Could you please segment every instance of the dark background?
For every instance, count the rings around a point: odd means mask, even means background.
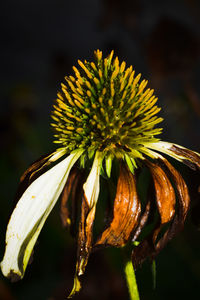
[[[0,22],[2,31],[0,36],[1,44],[0,48],[1,76],[0,85],[1,89],[0,132],[1,151],[0,162],[1,166],[0,179],[1,186],[0,209],[0,253],[2,258],[4,247],[4,236],[11,207],[20,176],[29,165],[40,156],[54,150],[53,136],[50,126],[50,114],[53,102],[64,76],[71,73],[71,67],[80,59],[92,59],[94,50],[100,48],[106,57],[113,48],[120,59],[132,64],[137,73],[142,73],[144,78],[149,79],[149,86],[154,88],[159,98],[159,104],[162,108],[161,114],[165,119],[163,123],[164,131],[162,138],[167,141],[171,141],[200,152],[200,89],[199,85],[200,71],[199,49],[200,41],[200,4],[198,0],[170,0],[166,1],[130,0],[92,0],[78,1],[56,0],[15,1],[7,0],[2,3]],[[146,263],[137,273],[138,283],[141,299],[197,299],[199,294],[200,276],[200,233],[197,226],[200,222],[200,197],[197,191],[200,181],[200,175],[176,163],[177,167],[183,174],[188,183],[192,197],[191,212],[187,220],[184,231],[171,242],[157,258],[157,289],[152,291],[152,279],[150,263]],[[75,243],[69,235],[62,227],[59,218],[59,203],[46,222],[35,250],[33,263],[28,267],[23,281],[12,284],[0,274],[0,300],[18,300],[58,300],[65,299],[72,287],[75,262]],[[91,256],[84,279],[83,289],[76,299],[129,299],[122,271],[122,265],[119,250],[106,250],[98,252]]]

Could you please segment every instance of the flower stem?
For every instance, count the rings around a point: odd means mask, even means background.
[[[124,271],[125,271],[126,280],[129,292],[130,300],[140,300],[139,293],[138,291],[136,279],[134,269],[131,260],[127,260],[126,262]]]

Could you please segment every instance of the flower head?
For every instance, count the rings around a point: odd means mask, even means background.
[[[154,91],[148,88],[146,80],[140,80],[141,75],[136,75],[132,67],[126,68],[125,62],[119,63],[118,56],[113,60],[113,50],[107,58],[102,59],[102,51],[96,50],[94,62],[78,61],[79,68],[73,67],[75,76],[66,77],[58,96],[52,115],[53,121],[52,125],[55,130],[55,142],[60,146],[56,151],[34,163],[22,176],[18,196],[19,200],[12,214],[8,225],[6,237],[6,248],[1,268],[4,275],[14,280],[23,277],[34,246],[40,232],[47,218],[61,194],[61,217],[64,225],[73,227],[76,217],[76,211],[77,199],[82,198],[78,234],[78,244],[76,273],[72,295],[80,289],[79,277],[84,273],[92,249],[107,246],[123,247],[128,241],[135,241],[140,239],[140,233],[148,221],[150,216],[158,214],[153,230],[138,245],[133,247],[132,256],[133,265],[136,267],[148,257],[153,258],[183,226],[189,207],[190,200],[186,183],[180,174],[159,152],[166,154],[195,169],[200,166],[200,155],[179,145],[160,141],[157,137],[163,130],[156,125],[163,120],[156,114],[161,110],[156,106],[157,99],[154,95]],[[106,173],[107,179],[112,178],[112,167],[115,163],[120,165],[113,205],[112,218],[97,239],[93,242],[93,226],[100,189],[100,175]],[[142,204],[137,191],[137,174],[136,169],[140,169],[145,165],[151,174],[153,191],[148,199]],[[87,169],[89,173],[86,179],[82,176],[82,169]],[[161,230],[164,224],[169,224],[168,228],[160,235]],[[69,198],[71,199],[71,213],[67,206]],[[53,162],[55,165],[49,168]]]
[[[150,89],[145,89],[148,80],[142,80],[140,83],[141,73],[136,76],[132,66],[126,68],[125,62],[119,63],[118,56],[112,62],[113,56],[113,50],[107,58],[102,59],[102,53],[98,49],[95,53],[95,62],[84,62],[78,61],[80,68],[73,67],[75,73],[75,77],[72,76],[66,77],[66,83],[61,85],[63,90],[58,93],[57,105],[55,105],[52,117],[55,121],[52,125],[55,129],[57,133],[55,134],[56,142],[66,148],[69,153],[74,150],[79,149],[84,149],[84,161],[88,158],[92,158],[95,152],[99,151],[104,154],[104,158],[107,165],[115,156],[119,159],[127,159],[129,168],[133,170],[137,157],[142,159],[145,152],[144,142],[156,142],[159,140],[155,136],[161,133],[162,128],[155,128],[155,125],[161,122],[163,118],[159,118],[155,115],[161,110],[156,106],[157,98],[153,95],[154,91]],[[105,168],[109,176],[110,171],[109,168]]]

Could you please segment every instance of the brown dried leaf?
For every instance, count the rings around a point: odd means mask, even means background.
[[[141,211],[141,205],[137,193],[136,188],[135,177],[125,165],[121,164],[119,177],[117,187],[116,196],[114,202],[113,220],[109,226],[102,234],[100,238],[96,242],[95,246],[99,246],[101,245],[105,246],[109,245],[111,246],[120,247],[126,244],[137,225]]]

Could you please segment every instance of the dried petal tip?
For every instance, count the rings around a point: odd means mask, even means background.
[[[100,171],[103,157],[101,152],[97,151],[93,163],[91,170],[87,179],[83,186],[83,190],[84,194],[82,200],[81,212],[81,216],[79,224],[78,243],[77,256],[77,260],[75,276],[74,281],[74,286],[72,291],[71,296],[80,290],[79,276],[83,275],[92,249],[92,236],[93,232],[92,232],[94,220],[95,218],[96,206],[99,195],[100,185]]]
[[[160,142],[152,143],[145,143],[144,146],[146,146],[148,148],[153,149],[166,154],[172,157],[185,164],[191,168],[195,170],[198,169],[200,169],[200,154],[196,152],[179,145],[167,142],[159,141]]]
[[[77,275],[76,277],[75,275],[74,280],[73,288],[70,294],[67,298],[69,299],[71,298],[81,290],[81,283]]]

